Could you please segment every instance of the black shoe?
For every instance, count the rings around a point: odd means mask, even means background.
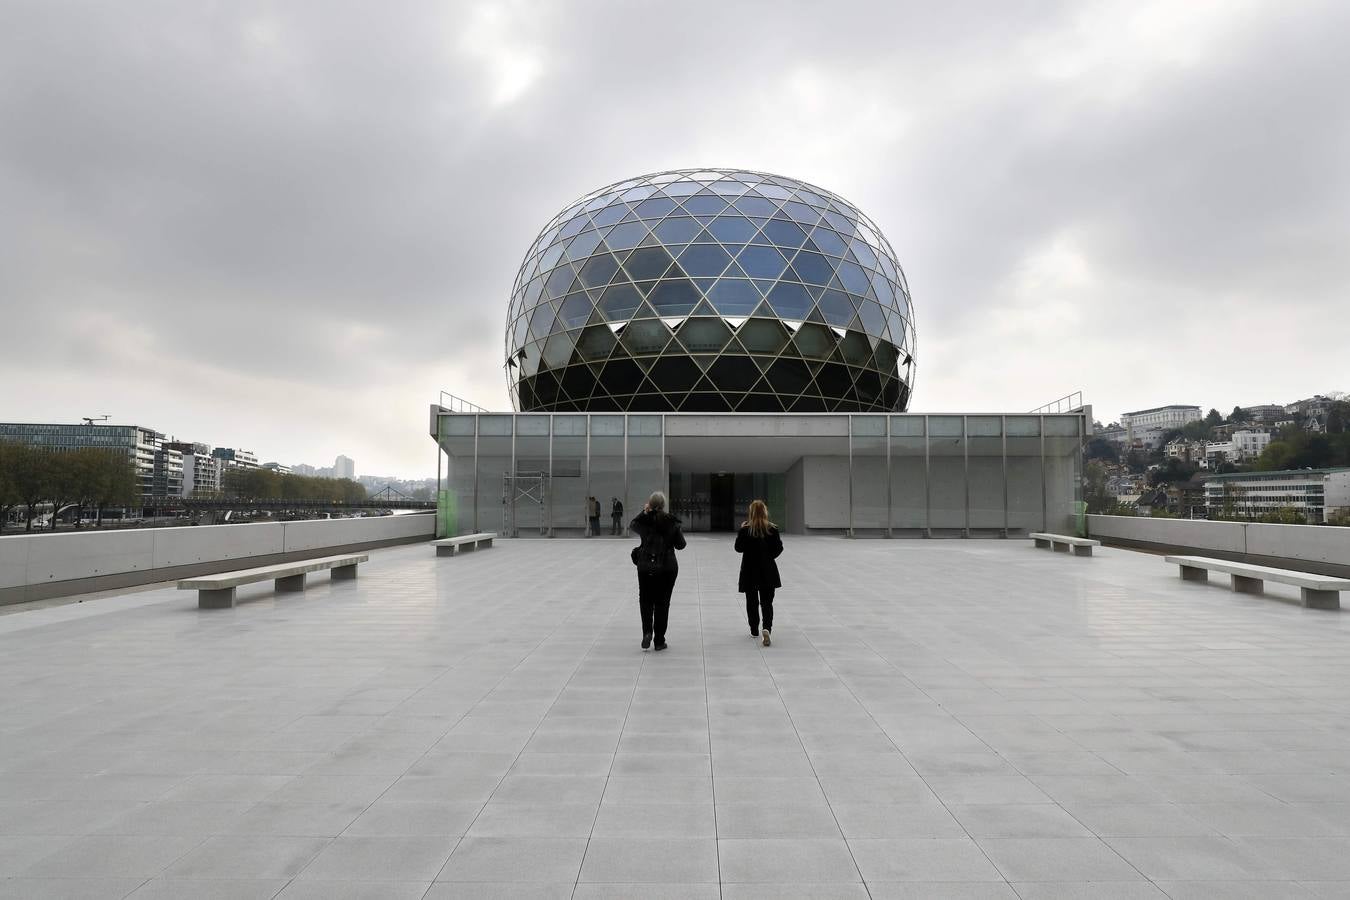
[[[642,649],[646,650],[651,646],[652,638],[652,632],[644,632],[641,644]]]
[[[662,640],[657,642],[654,647],[654,651],[661,651],[665,650],[668,646],[666,642]]]
[[[751,637],[758,637],[760,633],[758,627],[752,627],[750,633]]]

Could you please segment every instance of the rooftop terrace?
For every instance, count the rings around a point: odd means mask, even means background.
[[[238,609],[200,612],[193,593],[160,588],[0,616],[0,897],[729,898],[1263,898],[1350,897],[1350,618],[1263,597],[1183,582],[1159,557],[1108,548],[1089,560],[1034,550],[1024,541],[867,541],[789,537],[772,648],[748,639],[729,540],[691,537],[672,608],[669,652],[642,653],[628,541],[501,541],[493,550],[439,560],[423,545],[375,551],[356,582],[316,581],[306,594],[272,596],[269,584],[241,590]]]

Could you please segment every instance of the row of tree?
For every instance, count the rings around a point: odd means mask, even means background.
[[[81,527],[84,509],[96,510],[100,525],[105,509],[138,505],[141,500],[141,488],[133,463],[124,451],[110,449],[84,448],[67,451],[56,451],[18,443],[0,442],[0,522],[7,521],[12,511],[19,507],[25,510],[26,530],[31,531],[33,520],[40,507],[51,504],[53,519],[66,507],[75,506],[76,528]]]
[[[365,487],[349,478],[337,479],[278,473],[269,469],[257,468],[243,469],[228,469],[224,476],[223,492],[225,499],[256,500],[314,500],[348,504],[362,502],[367,496]]]

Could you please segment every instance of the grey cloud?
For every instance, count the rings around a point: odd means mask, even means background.
[[[1012,293],[1026,262],[1059,240],[1081,255],[1094,279],[1074,295],[1084,313],[1073,322],[1097,354],[1130,356],[1151,320],[1120,328],[1120,313],[1154,317],[1185,307],[1187,327],[1225,328],[1191,309],[1222,297],[1229,315],[1278,306],[1297,328],[1341,304],[1350,278],[1342,250],[1350,208],[1345,171],[1350,67],[1338,43],[1350,22],[1342,4],[1240,7],[1159,33],[1160,47],[1180,36],[1203,50],[1179,61],[1132,35],[1084,31],[1081,22],[1125,20],[1147,4],[710,3],[164,4],[9,3],[0,18],[0,290],[7,332],[26,335],[0,361],[0,378],[10,383],[52,359],[115,395],[119,376],[96,361],[137,355],[208,378],[239,372],[283,386],[271,408],[200,410],[200,395],[166,378],[158,389],[128,382],[122,412],[183,433],[207,424],[227,432],[285,420],[293,403],[329,390],[360,391],[409,408],[408,435],[371,444],[389,468],[428,469],[417,409],[445,386],[490,406],[505,403],[499,361],[505,306],[514,271],[539,226],[574,196],[627,175],[685,165],[747,165],[815,181],[852,199],[882,226],[908,269],[919,314],[921,370],[917,403],[937,409],[986,380],[989,406],[1031,406],[1049,384],[1084,385],[1107,410],[1135,404],[1135,384],[1089,365],[1067,371],[1048,342],[1076,337],[1047,327],[1032,370],[1003,379],[992,351],[1007,336],[991,322],[1030,299]],[[1296,379],[1193,382],[1207,402],[1250,402],[1222,392],[1334,389],[1332,369],[1315,367]],[[39,382],[0,417],[43,418],[72,400]],[[323,460],[342,448],[330,434],[274,449],[280,458]],[[107,312],[136,323],[122,349],[89,347]],[[1084,76],[1053,79],[1040,70],[1058,54],[1083,55]],[[530,71],[539,72],[511,101],[493,105],[498,82]],[[927,348],[978,358],[938,359]]]

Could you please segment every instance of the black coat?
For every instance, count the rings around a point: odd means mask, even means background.
[[[675,551],[686,548],[686,541],[681,530],[681,520],[676,516],[663,512],[654,512],[644,511],[635,517],[630,524],[631,529],[638,535],[640,542],[645,542],[649,534],[658,533],[662,535],[666,548],[666,557],[663,567],[664,571],[673,575],[678,573],[678,562]]]
[[[738,585],[738,591],[745,592],[752,589],[781,588],[781,580],[775,560],[783,551],[781,536],[776,528],[771,526],[765,536],[757,537],[752,535],[748,526],[741,526],[735,542],[735,550],[742,554]]]

